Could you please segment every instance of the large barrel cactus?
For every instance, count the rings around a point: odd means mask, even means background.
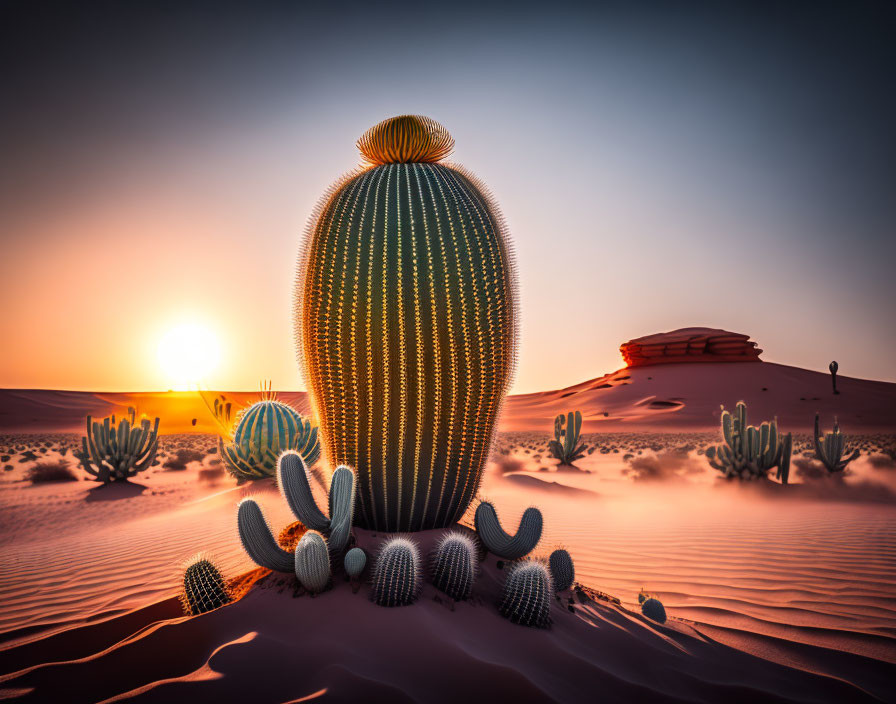
[[[463,515],[477,489],[494,432],[496,419],[514,367],[516,342],[515,279],[513,262],[500,214],[485,189],[465,170],[439,162],[453,148],[453,139],[441,125],[425,117],[404,116],[387,119],[364,134],[358,143],[366,164],[335,185],[312,220],[300,259],[296,295],[296,328],[300,354],[330,465],[345,464],[356,468],[358,481],[357,525],[381,531],[415,531],[451,525]]]

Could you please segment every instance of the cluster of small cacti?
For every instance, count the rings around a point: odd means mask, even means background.
[[[436,547],[433,563],[433,583],[435,587],[456,601],[464,601],[470,597],[478,566],[477,550],[473,541],[468,535],[453,530],[441,538]]]
[[[451,526],[462,517],[478,488],[501,404],[511,378],[516,348],[515,272],[500,213],[474,178],[460,169],[437,162],[450,152],[454,141],[442,125],[421,116],[400,116],[384,121],[367,132],[357,143],[367,166],[335,185],[310,226],[300,261],[296,291],[296,330],[310,394],[330,462],[352,466],[358,471],[358,526],[382,532],[415,531]]]
[[[380,550],[373,570],[371,598],[377,605],[391,607],[408,605],[416,601],[422,578],[422,565],[418,546],[413,540],[402,537],[394,537],[387,540]]]
[[[482,501],[477,508],[474,517],[475,529],[480,539],[487,550],[506,560],[516,560],[528,555],[537,545],[541,537],[543,525],[542,513],[535,507],[526,509],[521,519],[517,532],[512,536],[505,532],[501,525],[494,507],[489,501]]]
[[[160,420],[157,416],[152,424],[148,419],[142,419],[138,428],[136,424],[136,410],[132,407],[128,407],[128,418],[122,418],[116,426],[115,415],[105,418],[102,423],[96,422],[88,415],[86,420],[87,434],[82,439],[82,450],[74,453],[88,473],[101,482],[125,481],[149,467],[155,459],[158,447],[158,433]]]
[[[550,624],[550,613],[552,597],[552,582],[550,570],[542,561],[525,561],[516,564],[511,568],[507,576],[499,609],[502,615],[517,624],[546,629]]]
[[[235,428],[231,431],[231,404],[222,397],[215,398],[213,412],[222,428],[223,436],[218,438],[218,450],[227,471],[239,481],[264,478],[274,475],[279,455],[284,451],[291,450],[300,454],[309,466],[315,463],[321,454],[317,428],[290,406],[271,397],[268,391],[263,399],[253,404],[237,416]]]
[[[571,465],[577,460],[585,456],[585,443],[579,443],[582,423],[582,415],[580,411],[570,412],[565,417],[562,413],[556,417],[554,423],[555,438],[549,442],[549,451],[553,457],[559,460],[562,465]]]
[[[648,618],[659,623],[665,623],[667,618],[664,606],[658,599],[647,594],[642,590],[639,594],[638,599],[641,606],[642,613]]]
[[[776,421],[763,423],[759,428],[747,425],[747,407],[742,401],[737,404],[734,416],[723,408],[721,416],[721,428],[725,443],[707,449],[705,454],[711,466],[722,472],[729,479],[740,479],[744,480],[765,479],[772,468],[777,467],[776,477],[784,484],[788,483],[792,446],[792,438],[790,433],[779,435]]]
[[[212,610],[230,602],[232,599],[221,572],[209,558],[201,556],[192,559],[184,571],[183,580],[183,588],[180,598],[185,614],[190,615],[198,615]]]
[[[815,455],[822,463],[830,474],[844,471],[847,465],[858,457],[860,453],[859,449],[855,449],[848,457],[844,458],[845,444],[845,436],[840,432],[839,423],[835,417],[833,431],[823,436],[820,430],[820,421],[819,416],[816,412],[814,432]]]

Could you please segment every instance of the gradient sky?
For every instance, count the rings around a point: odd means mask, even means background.
[[[359,162],[354,142],[364,130],[389,115],[429,114],[456,137],[455,157],[488,183],[502,207],[515,243],[521,284],[522,340],[515,392],[563,387],[621,367],[618,345],[629,338],[679,327],[705,325],[751,334],[765,351],[763,359],[822,371],[835,358],[843,375],[896,381],[896,197],[896,35],[892,2],[788,5],[656,3],[498,5],[341,3],[308,8],[299,3],[82,2],[59,5],[29,0],[0,4],[0,59],[4,86],[0,119],[0,288],[4,334],[0,386],[119,390],[166,389],[170,383],[156,361],[156,347],[165,332],[182,321],[198,320],[220,337],[223,357],[207,386],[253,390],[264,377],[278,388],[302,388],[292,337],[291,301],[295,261],[307,217],[330,182]]]

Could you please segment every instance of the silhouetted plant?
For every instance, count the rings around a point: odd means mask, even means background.
[[[579,444],[582,421],[581,411],[569,412],[565,417],[562,413],[555,418],[554,425],[555,439],[549,442],[549,450],[552,456],[559,460],[562,465],[572,465],[577,460],[585,456],[585,443]]]
[[[829,366],[829,370],[831,375],[832,381],[832,388],[834,394],[839,394],[836,383],[837,380],[836,377],[839,367],[838,363],[836,361],[832,361]]]
[[[186,615],[196,615],[210,611],[230,602],[232,598],[219,569],[209,558],[199,556],[192,560],[185,570],[183,580],[183,590],[180,597]]]

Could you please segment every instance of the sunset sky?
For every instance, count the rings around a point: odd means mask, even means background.
[[[293,343],[292,296],[295,263],[306,220],[330,182],[359,163],[354,141],[369,127],[392,114],[424,113],[445,125],[457,141],[454,157],[489,184],[508,221],[520,271],[522,338],[515,392],[563,387],[621,367],[620,342],[654,332],[701,324],[750,334],[765,351],[763,359],[824,371],[837,358],[842,375],[896,381],[896,197],[896,107],[891,4],[809,3],[787,11],[672,3],[585,5],[557,3],[453,6],[449,17],[423,5],[256,3],[71,3],[5,2],[0,11],[0,65],[4,86],[0,119],[0,282],[3,340],[0,386],[106,390],[163,390],[177,383],[164,360],[171,330],[193,330],[221,359],[202,381],[211,388],[256,389],[261,378],[284,390],[303,388]]]

